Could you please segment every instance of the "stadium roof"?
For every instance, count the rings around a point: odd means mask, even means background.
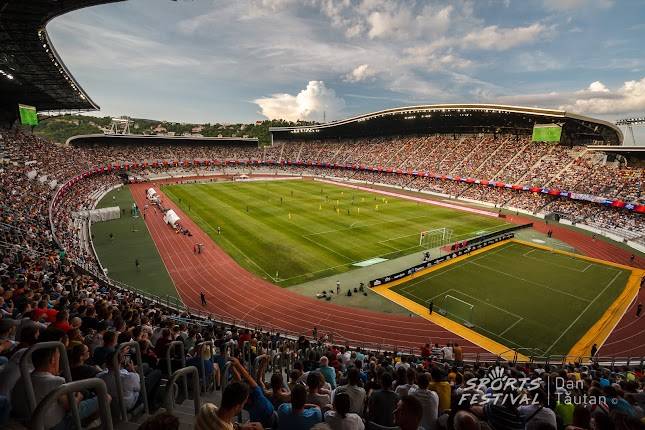
[[[62,62],[48,37],[45,26],[53,18],[71,11],[95,5],[118,2],[123,0],[0,0],[0,71],[0,93],[2,97],[0,109],[9,110],[17,110],[17,104],[21,103],[35,106],[40,111],[57,110],[95,110],[99,108],[78,84]]]
[[[602,143],[606,145],[622,145],[623,134],[617,126],[609,122],[559,110],[491,104],[438,104],[393,108],[318,125],[291,127],[271,127],[272,137],[289,140],[296,139],[339,138],[365,137],[389,134],[476,133],[496,133],[531,134],[534,124],[559,124],[563,126],[563,142],[581,144]]]

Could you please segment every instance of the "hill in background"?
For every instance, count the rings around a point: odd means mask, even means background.
[[[216,123],[212,124],[182,123],[146,119],[131,118],[133,123],[130,128],[131,134],[156,135],[194,136],[213,137],[258,137],[261,147],[270,144],[270,138],[269,127],[302,125],[313,124],[300,121],[296,123],[283,120],[266,120],[248,124],[239,123],[235,124]],[[34,133],[48,138],[58,143],[63,143],[72,136],[86,134],[98,134],[110,131],[111,117],[97,117],[85,115],[75,115],[68,114],[64,115],[41,118],[38,126],[34,127]]]

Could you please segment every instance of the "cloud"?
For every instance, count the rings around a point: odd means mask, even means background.
[[[377,73],[367,64],[362,64],[358,66],[345,76],[345,81],[354,83],[362,81],[374,76]]]
[[[291,121],[304,120],[315,120],[319,121],[323,119],[323,114],[329,119],[335,119],[340,115],[345,106],[345,101],[341,98],[337,97],[334,90],[327,87],[323,81],[309,81],[307,87],[296,95],[286,94],[274,94],[269,97],[261,98],[253,101],[260,106],[261,114],[271,119],[283,119]]]
[[[594,82],[585,90],[576,93],[573,101],[561,107],[565,110],[593,114],[620,114],[645,110],[645,77],[639,80],[633,80],[625,82],[621,87],[614,91],[612,91],[599,81]]]
[[[589,86],[587,90],[590,92],[596,92],[607,93],[611,91],[601,82],[599,81],[593,81]]]
[[[510,28],[500,28],[495,25],[485,27],[467,34],[461,41],[462,48],[477,48],[485,50],[494,50],[501,51],[522,45],[534,42],[540,37],[545,35],[547,28],[543,25],[539,23],[535,23],[529,26]]]
[[[592,82],[587,88],[572,92],[553,92],[538,94],[529,94],[497,97],[497,101],[504,103],[548,107],[556,107],[562,110],[583,114],[598,115],[624,114],[645,111],[645,77],[639,80],[625,81],[623,85],[615,90],[610,89],[606,85],[599,81]]]
[[[116,67],[123,69],[148,69],[158,67],[196,67],[201,65],[200,60],[182,54],[182,52],[166,44],[154,40],[144,33],[136,34],[134,29],[126,29],[120,30],[107,28],[96,22],[91,24],[78,21],[72,17],[71,19],[59,19],[50,24],[59,37],[73,38],[76,43],[68,47],[65,51],[65,60],[78,65],[109,68]],[[102,61],[97,61],[98,57]]]
[[[590,8],[601,8],[605,9],[613,6],[614,2],[613,0],[544,0],[544,5],[546,9],[553,11],[559,11],[582,10]]]

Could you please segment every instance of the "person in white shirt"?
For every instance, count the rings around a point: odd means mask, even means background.
[[[539,404],[522,405],[518,407],[518,411],[524,422],[525,422],[526,430],[533,430],[541,428],[546,425],[557,429],[557,421],[555,412],[551,409],[544,406],[548,402],[548,397],[546,393],[542,388],[536,391]]]
[[[430,378],[426,372],[417,377],[417,381],[418,387],[410,388],[409,395],[416,398],[421,403],[423,411],[423,415],[420,426],[427,430],[435,430],[437,426],[438,411],[439,399],[437,393],[428,389]]]
[[[408,394],[411,389],[418,388],[415,384],[416,380],[416,372],[414,369],[408,368],[404,375],[405,376],[404,380],[405,382],[401,384],[396,387],[395,392],[399,397],[401,397]],[[400,372],[404,373],[401,370]],[[398,376],[398,371],[397,374]]]
[[[342,392],[335,395],[333,405],[334,409],[325,413],[324,418],[325,423],[328,424],[331,430],[364,430],[364,424],[359,415],[350,412],[350,398],[348,394]]]
[[[444,360],[449,361],[455,360],[454,359],[454,357],[452,345],[449,343],[444,347],[442,348],[443,356]]]
[[[129,411],[134,408],[138,401],[141,389],[140,376],[135,370],[131,361],[127,361],[125,368],[120,369],[119,374],[121,382],[123,394],[123,399],[127,410]],[[117,397],[117,388],[115,378],[115,371],[113,367],[113,354],[110,354],[106,362],[107,370],[101,372],[96,376],[103,380],[106,384],[108,392],[112,397]]]
[[[395,364],[395,370],[397,370],[401,367],[405,368],[406,372],[410,367],[410,365],[407,361],[407,356],[405,355],[401,355],[400,360],[400,361]]]
[[[349,412],[356,414],[362,417],[363,416],[366,398],[366,394],[365,389],[359,386],[360,378],[360,372],[357,368],[353,367],[348,370],[348,384],[337,387],[333,392],[332,403],[336,396],[342,393],[347,394],[350,399],[350,407]]]

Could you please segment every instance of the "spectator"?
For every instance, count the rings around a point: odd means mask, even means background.
[[[417,399],[422,406],[423,414],[421,425],[425,430],[433,430],[437,429],[437,421],[439,409],[439,399],[437,393],[428,389],[430,381],[429,373],[422,373],[417,377],[418,387],[409,389],[409,395]]]
[[[366,398],[366,394],[365,389],[359,386],[360,382],[360,372],[358,368],[352,367],[347,372],[347,384],[337,387],[334,391],[334,397],[341,393],[346,393],[350,400],[350,405],[349,412],[362,417],[363,416]]]
[[[429,385],[429,389],[436,392],[438,396],[439,400],[439,409],[440,413],[449,410],[451,407],[451,387],[449,383],[445,380],[445,375],[442,370],[437,367],[433,367],[431,370],[431,381]]]
[[[239,382],[232,382],[226,386],[222,394],[221,404],[219,408],[215,405],[211,403],[206,403],[202,405],[195,423],[195,430],[234,430],[234,423],[235,419],[241,412],[249,396],[249,390],[246,384]]]
[[[65,379],[59,376],[58,377],[60,353],[58,349],[50,348],[36,350],[32,355],[32,361],[35,369],[31,376],[32,382],[37,403],[46,397],[49,393],[65,383]],[[53,428],[57,430],[70,429],[74,428],[73,419],[70,413],[70,407],[69,400],[67,395],[62,395],[49,408],[45,413],[44,418],[47,428]],[[98,402],[96,397],[92,398],[84,399],[82,393],[75,393],[73,400],[77,402],[80,419],[85,420],[98,415]]]
[[[322,384],[324,383],[324,379],[322,375],[319,371],[313,371],[308,373],[306,380],[308,390],[306,399],[307,403],[317,405],[321,410],[325,410],[331,408],[331,402],[330,395],[327,393],[322,391]]]
[[[350,397],[347,393],[341,392],[334,396],[333,410],[325,412],[324,420],[332,430],[364,430],[364,425],[362,420],[358,414],[350,412],[350,403],[351,405]]]
[[[405,395],[398,400],[397,406],[394,412],[394,420],[396,425],[402,430],[418,430],[423,414],[422,405],[416,398],[408,395]]]
[[[249,393],[245,408],[248,412],[252,422],[259,422],[265,427],[274,427],[273,418],[274,408],[272,404],[265,396],[262,388],[256,382],[237,358],[232,358],[231,361],[237,379],[241,378],[249,386]]]
[[[102,346],[95,348],[92,359],[93,364],[103,367],[108,359],[108,356],[112,355],[115,351],[116,341],[116,332],[112,331],[106,331],[103,335],[103,342]]]
[[[179,430],[179,419],[175,416],[168,412],[164,412],[150,417],[139,426],[138,430],[157,430],[161,429],[166,430]]]
[[[278,409],[278,416],[279,426],[281,430],[308,430],[315,425],[323,420],[320,408],[316,405],[306,403],[307,391],[305,387],[301,385],[296,385],[291,392],[291,403],[283,403]]]
[[[73,346],[70,355],[70,368],[73,382],[94,377],[101,371],[97,367],[86,364],[86,362],[90,357],[89,347],[84,344],[78,344]]]
[[[392,382],[392,378],[390,374],[386,372],[380,376],[380,388],[373,391],[369,396],[368,403],[367,416],[368,420],[382,426],[392,427],[394,424],[393,413],[397,406],[398,396],[391,390]]]
[[[324,356],[320,358],[320,364],[319,371],[323,376],[326,382],[330,384],[332,389],[336,389],[336,372],[334,368],[329,366],[329,361],[328,357]]]

